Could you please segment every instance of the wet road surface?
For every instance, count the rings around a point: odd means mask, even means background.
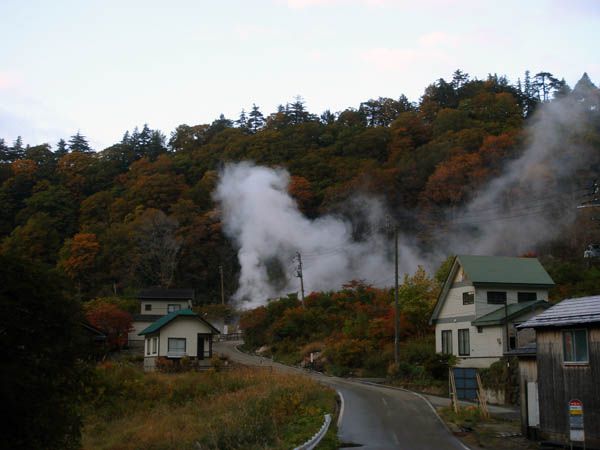
[[[358,449],[367,450],[463,450],[467,449],[458,439],[451,434],[424,398],[410,392],[382,387],[325,375],[287,366],[274,362],[269,359],[245,354],[238,351],[235,347],[240,342],[222,342],[214,344],[214,350],[227,355],[233,360],[248,365],[263,367],[272,367],[277,370],[288,373],[299,373],[309,376],[337,390],[342,399],[341,422],[338,422],[338,434],[341,442]]]

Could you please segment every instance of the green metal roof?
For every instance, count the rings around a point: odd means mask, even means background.
[[[176,318],[181,316],[188,317],[194,317],[200,320],[210,327],[214,331],[218,334],[221,333],[215,327],[201,317],[196,313],[190,309],[184,309],[171,312],[167,315],[160,318],[154,322],[149,326],[139,333],[139,335],[144,335],[151,334],[156,332]]]
[[[501,306],[497,309],[487,314],[480,317],[472,322],[472,326],[487,326],[500,325],[505,323],[505,317],[509,320],[514,319],[528,312],[530,312],[538,308],[549,308],[550,304],[544,300],[537,300],[525,302],[508,304],[505,311],[505,307]]]
[[[553,286],[554,282],[537,259],[533,258],[459,255],[458,260],[469,280],[474,283],[513,284],[524,284],[546,286]]]

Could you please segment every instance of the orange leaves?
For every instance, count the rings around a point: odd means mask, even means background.
[[[97,255],[100,249],[100,245],[95,234],[89,233],[78,233],[72,239],[65,242],[63,257],[60,264],[63,269],[71,279],[76,279],[84,275],[86,271],[91,270],[94,266]]]
[[[15,160],[11,165],[11,168],[15,176],[19,177],[23,177],[27,179],[33,179],[37,171],[37,166],[35,162],[31,160],[27,159]]]
[[[304,212],[308,211],[314,201],[314,194],[313,194],[310,182],[305,178],[300,176],[292,176],[289,183],[288,190],[290,194],[297,202],[300,210]]]

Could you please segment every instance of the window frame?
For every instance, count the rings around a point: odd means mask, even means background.
[[[457,329],[458,335],[458,356],[470,356],[470,331],[468,327],[464,329]],[[465,339],[465,334],[466,336],[466,342]]]
[[[475,301],[475,292],[470,291],[468,292],[463,292],[462,296],[463,298],[462,299],[463,305],[473,305]],[[466,301],[466,298],[470,298],[470,301]]]
[[[187,354],[187,339],[185,338],[174,337],[170,337],[169,336],[168,341],[167,353],[170,357],[172,353],[172,355],[183,356]],[[183,341],[183,352],[176,350],[172,349],[172,342],[176,342],[177,341]]]
[[[562,341],[563,359],[563,363],[567,365],[585,365],[589,364],[589,334],[587,328],[579,328],[575,329],[568,329],[562,330],[561,335]],[[585,359],[578,360],[577,357],[578,353],[577,348],[577,339],[575,339],[575,333],[579,332],[585,332]],[[571,339],[570,343],[572,347],[570,350],[573,359],[567,359],[567,336],[570,335]]]
[[[144,311],[152,311],[152,304],[148,303],[147,302],[144,306]]]
[[[168,304],[167,307],[167,313],[171,313],[176,311],[180,311],[182,308],[181,309],[181,304],[177,303],[175,304]]]
[[[517,292],[517,302],[520,303],[531,301],[536,301],[537,299],[537,292]],[[521,299],[522,294],[523,295],[533,296],[535,298],[531,299]]]
[[[498,305],[503,305],[508,302],[507,301],[507,292],[505,291],[487,291],[486,296],[487,304]],[[490,294],[503,294],[503,300],[493,299],[490,298]]]
[[[452,335],[452,330],[441,330],[441,353],[444,354],[453,354]],[[443,345],[446,344],[448,345]]]

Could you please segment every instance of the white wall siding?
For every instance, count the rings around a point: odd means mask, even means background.
[[[476,291],[475,301],[476,307],[476,314],[477,318],[487,314],[496,310],[503,306],[498,304],[487,304],[487,291],[499,291],[507,293],[507,303],[509,304],[518,303],[518,292],[536,292],[537,300],[548,300],[548,290],[530,289],[523,288],[511,289],[504,288],[500,286],[501,287],[478,288]]]
[[[487,367],[492,363],[498,360],[503,355],[503,328],[500,326],[482,328],[482,333],[478,333],[477,327],[473,327],[469,321],[438,324],[435,331],[436,335],[436,352],[441,352],[441,333],[445,330],[451,330],[452,334],[452,352],[458,359],[457,367]],[[458,329],[469,329],[470,356],[459,356]]]
[[[190,317],[178,317],[160,330],[160,345],[159,356],[167,356],[168,352],[168,338],[186,338],[186,355],[192,357],[197,357],[197,337],[198,333],[205,333],[210,334],[214,333],[208,326],[196,318]],[[205,339],[205,351],[209,351],[209,344],[208,339]]]
[[[191,307],[190,301],[186,300],[178,300],[145,300],[141,301],[141,314],[152,315],[164,315],[168,314],[168,305],[179,305],[181,309],[187,309]],[[146,305],[151,305],[151,310],[149,311],[146,310]]]
[[[128,342],[143,341],[145,337],[138,334],[153,323],[153,321],[133,321],[132,324],[133,330],[128,333]]]
[[[475,314],[475,304],[467,305],[463,305],[463,293],[468,292],[474,292],[475,290],[473,286],[462,286],[460,287],[454,287],[448,290],[448,293],[445,301],[443,304],[438,317],[440,319],[454,318],[467,316]]]

